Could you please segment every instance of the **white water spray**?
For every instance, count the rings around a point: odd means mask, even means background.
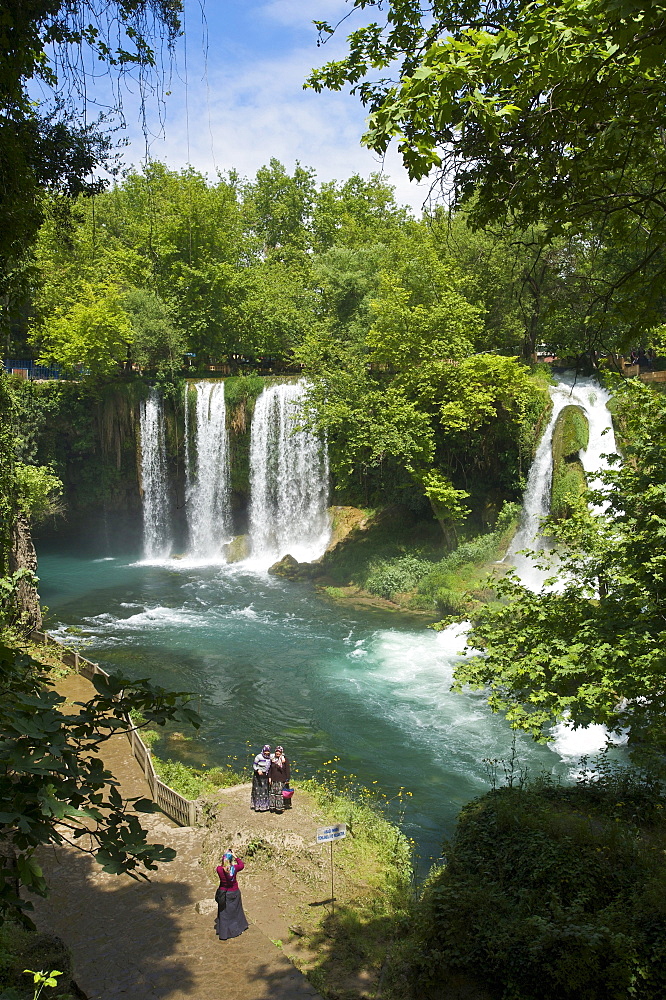
[[[588,446],[580,452],[580,460],[586,474],[588,486],[592,489],[602,488],[598,473],[610,467],[606,455],[614,453],[616,446],[611,417],[608,407],[609,394],[592,378],[565,377],[550,390],[553,406],[551,417],[540,442],[530,471],[524,496],[522,524],[513,541],[506,558],[512,561],[522,582],[532,590],[540,590],[546,578],[555,572],[538,569],[528,555],[518,553],[520,549],[540,550],[544,544],[540,532],[542,519],[548,515],[550,505],[553,463],[552,446],[554,426],[561,411],[568,405],[578,405],[583,411],[589,426]],[[592,725],[575,729],[565,720],[553,726],[551,746],[561,757],[572,760],[582,754],[592,754],[600,751],[606,745],[609,735],[605,726]],[[594,508],[595,512],[603,511],[603,506]],[[618,740],[624,743],[626,735]]]
[[[223,560],[222,548],[231,538],[229,467],[229,441],[226,423],[224,381],[201,381],[196,384],[196,458],[193,464],[187,446],[186,453],[187,500],[187,517],[190,541],[190,555],[197,559]]]
[[[519,552],[525,549],[537,551],[545,546],[540,533],[542,520],[549,514],[553,465],[552,443],[554,427],[560,412],[568,405],[578,405],[583,410],[589,426],[589,441],[586,449],[581,451],[580,457],[590,489],[599,489],[601,485],[597,474],[610,466],[604,455],[615,452],[616,448],[610,413],[607,405],[610,395],[592,378],[572,378],[563,377],[558,384],[550,388],[553,407],[549,422],[543,434],[530,470],[524,495],[521,523],[505,559],[513,564],[522,582],[532,590],[539,590],[547,577],[553,574],[538,569],[530,557]]]
[[[303,385],[286,383],[266,388],[257,400],[252,421],[250,452],[250,527],[251,561],[266,567],[289,553],[299,561],[309,561],[322,555],[331,536],[327,511],[329,466],[326,446],[317,436],[305,430],[299,430],[299,404],[304,392]]]
[[[538,552],[545,544],[541,534],[541,522],[548,514],[550,506],[553,460],[552,451],[553,429],[560,413],[566,405],[578,405],[583,410],[589,425],[588,447],[579,454],[590,488],[600,489],[598,474],[610,465],[604,455],[615,453],[616,447],[610,413],[607,406],[610,395],[591,378],[564,377],[550,391],[554,408],[537,449],[534,461],[530,469],[523,501],[521,525],[504,559],[513,564],[522,583],[534,592],[540,590],[546,578],[553,575],[553,571],[539,570],[529,556],[520,554],[521,548]],[[583,753],[593,754],[603,749],[609,737],[606,727],[595,725],[574,729],[564,720],[553,727],[550,747],[565,760],[571,760]],[[444,648],[452,651],[464,634],[460,625],[453,625],[439,633],[438,638]]]
[[[144,531],[144,560],[162,560],[170,555],[171,545],[164,423],[162,399],[157,390],[152,389],[148,398],[140,403],[140,432],[141,454],[142,500]]]

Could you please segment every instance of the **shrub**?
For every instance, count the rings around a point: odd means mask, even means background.
[[[242,783],[247,780],[246,775],[236,772],[230,767],[226,768],[218,767],[209,769],[198,768],[176,761],[152,756],[153,764],[161,781],[188,799],[196,799],[216,788],[229,787]]]
[[[516,503],[505,503],[498,516],[494,530],[462,542],[457,548],[442,559],[431,565],[430,570],[419,583],[418,589],[419,593],[430,598],[439,611],[446,614],[464,613],[469,603],[467,591],[478,591],[477,596],[485,600],[489,596],[485,589],[488,572],[487,565],[502,557],[518,525],[521,509]]]
[[[0,998],[8,997],[12,1000],[32,1000],[34,992],[32,982],[32,976],[25,975],[24,970],[30,968],[59,969],[61,977],[56,990],[48,987],[42,991],[43,1000],[56,996],[71,1000],[71,995],[68,991],[72,986],[72,959],[67,947],[61,939],[53,935],[28,930],[8,921],[0,927]]]
[[[373,565],[365,584],[365,589],[371,593],[390,600],[396,593],[403,593],[414,589],[432,566],[432,562],[410,555],[406,555],[393,559],[379,561]]]
[[[640,776],[629,779],[609,770],[578,787],[561,787],[543,779],[525,787],[501,788],[465,806],[444,869],[434,874],[424,890],[417,927],[421,951],[412,971],[416,994],[428,997],[433,984],[459,974],[478,978],[500,997],[533,1000],[653,1000],[666,995],[666,873],[664,850],[666,836],[659,802],[649,805],[648,786]]]
[[[261,393],[268,383],[266,379],[257,375],[250,374],[248,375],[232,376],[225,378],[225,402],[228,407],[236,405],[242,402],[253,405],[256,399]]]

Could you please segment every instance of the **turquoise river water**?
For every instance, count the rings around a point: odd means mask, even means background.
[[[50,610],[49,630],[64,638],[66,626],[80,626],[86,635],[85,655],[108,669],[117,669],[132,677],[149,677],[165,687],[192,692],[204,722],[188,743],[165,740],[155,752],[200,765],[247,764],[264,742],[283,744],[299,777],[334,769],[387,796],[396,817],[404,807],[404,830],[415,842],[422,866],[440,856],[443,838],[451,836],[460,806],[490,788],[484,758],[509,758],[512,734],[502,717],[491,715],[481,692],[455,694],[450,691],[453,664],[465,641],[460,627],[437,634],[418,623],[385,612],[350,609],[318,596],[309,586],[287,582],[238,567],[197,565],[173,560],[167,565],[144,565],[130,553],[110,555],[77,549],[69,542],[43,544],[38,555],[42,598]],[[604,741],[600,731],[574,732],[560,728],[549,745],[540,747],[521,734],[516,741],[520,766],[569,778],[578,766],[579,754],[595,751]]]

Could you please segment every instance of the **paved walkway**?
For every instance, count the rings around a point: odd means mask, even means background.
[[[52,891],[48,900],[35,900],[37,928],[61,936],[73,952],[76,982],[91,1000],[292,1000],[321,1000],[318,993],[253,921],[252,904],[244,903],[251,928],[237,939],[220,943],[213,930],[214,910],[210,903],[216,887],[199,863],[203,831],[191,828],[178,828],[162,815],[141,817],[153,840],[176,848],[178,857],[152,874],[149,884],[103,873],[97,863],[72,849],[45,850],[40,858]],[[147,786],[125,736],[114,737],[105,748],[104,760],[121,784],[124,797],[147,794]],[[78,701],[90,695],[86,680],[75,676],[58,683],[58,690],[68,698]]]

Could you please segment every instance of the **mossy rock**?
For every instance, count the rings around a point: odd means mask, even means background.
[[[310,563],[300,563],[291,555],[287,554],[280,560],[272,565],[268,570],[268,574],[292,580],[298,580],[311,579],[315,570],[316,564]]]
[[[565,407],[558,416],[553,433],[553,470],[551,490],[551,515],[556,518],[564,519],[570,516],[577,498],[585,492],[587,485],[585,473],[579,457],[580,451],[586,448],[589,440],[589,424],[583,411],[579,406],[571,405]]]
[[[234,537],[224,548],[224,553],[227,563],[235,563],[245,560],[250,555],[250,546],[249,535],[243,534]]]
[[[589,424],[582,408],[576,405],[568,405],[562,409],[556,421],[553,432],[552,447],[554,465],[566,459],[577,459],[581,450],[587,448],[589,437]]]

